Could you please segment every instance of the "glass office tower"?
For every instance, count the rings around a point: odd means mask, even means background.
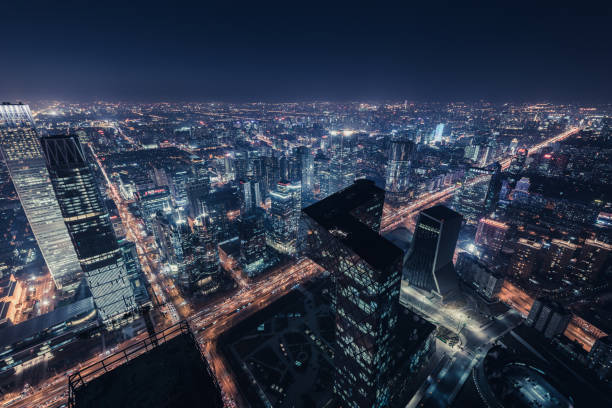
[[[41,144],[46,160],[52,184],[56,194],[63,217],[92,295],[99,315],[104,324],[111,327],[120,324],[124,315],[136,309],[136,302],[124,261],[123,255],[114,232],[108,213],[101,196],[92,171],[86,160],[77,136],[50,136],[41,138]]]
[[[295,254],[300,215],[301,201],[301,188],[299,182],[293,183],[283,180],[278,182],[276,190],[270,192],[271,204],[268,223],[269,227],[267,232],[266,241],[269,246],[281,253],[291,255]]]
[[[462,221],[462,215],[442,205],[437,205],[421,212],[417,222],[411,247],[404,265],[404,279],[412,286],[438,295],[443,299],[450,297],[458,292],[458,280],[453,263],[453,257]]]
[[[368,180],[358,180],[353,185],[302,210],[302,240],[305,254],[326,269],[332,276],[334,283],[332,299],[335,312],[334,389],[338,405],[346,408],[375,407],[389,406],[397,387],[394,374],[396,370],[393,351],[398,315],[402,257],[402,251],[378,234],[384,199],[384,191]]]
[[[0,104],[0,148],[31,229],[57,288],[69,294],[75,291],[82,276],[82,272],[74,248],[71,243],[53,188],[49,180],[49,175],[41,149],[39,139],[29,107],[26,105]]]
[[[410,173],[416,149],[414,144],[411,141],[397,140],[392,142],[386,172],[386,182],[385,187],[387,200],[393,204],[406,203],[409,199],[409,192],[411,187],[410,182]]]

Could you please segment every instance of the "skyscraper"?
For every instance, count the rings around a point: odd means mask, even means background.
[[[308,204],[312,201],[313,197],[314,181],[313,177],[314,173],[314,159],[309,148],[305,146],[301,146],[296,149],[295,153],[297,157],[299,173],[301,185],[301,195],[302,205],[304,206]]]
[[[300,183],[291,183],[287,181],[279,181],[276,190],[270,192],[271,200],[271,204],[266,241],[269,246],[281,253],[292,255],[296,253],[296,245],[300,215],[301,201]]]
[[[426,291],[434,293],[444,299],[456,293],[458,289],[458,281],[453,262],[453,257],[462,221],[462,215],[442,205],[437,205],[421,212],[416,225],[412,245],[407,256],[404,266],[404,278],[410,285]]]
[[[138,256],[135,244],[123,238],[118,241],[120,249],[121,249],[129,281],[133,290],[136,303],[140,306],[147,304],[150,300],[147,289],[145,279]]]
[[[52,184],[70,236],[100,317],[106,325],[114,326],[123,315],[134,310],[137,306],[124,261],[123,255],[120,248],[93,174],[86,160],[77,136],[51,136],[42,138],[41,142]]]
[[[32,231],[57,288],[68,293],[73,292],[78,286],[82,273],[80,265],[65,224],[52,186],[49,181],[49,175],[29,107],[24,105],[1,104],[0,109],[0,149]]]
[[[461,187],[454,197],[453,204],[453,209],[463,215],[468,224],[474,224],[479,220],[481,216],[485,214],[487,209],[487,199],[490,189],[493,171],[487,169],[472,167],[467,170],[464,177],[463,183]]]
[[[210,177],[206,174],[197,174],[186,184],[186,191],[189,207],[189,215],[194,219],[199,216],[203,212],[205,200],[210,191]]]
[[[329,142],[330,162],[330,169],[329,194],[333,193],[351,185],[356,178],[356,158],[357,142],[356,137],[352,131],[330,132]]]
[[[386,181],[385,188],[387,201],[393,204],[406,202],[409,198],[409,191],[411,187],[410,182],[410,174],[412,163],[414,159],[415,149],[415,145],[410,141],[397,140],[392,142],[390,152],[386,173]]]
[[[325,156],[320,151],[314,159],[314,179],[316,194],[317,198],[323,198],[327,197],[330,193],[330,160]]]
[[[303,234],[302,242],[307,255],[331,273],[334,281],[333,297],[335,316],[334,391],[339,406],[352,408],[388,406],[396,389],[394,381],[395,364],[393,346],[398,315],[402,251],[378,234],[385,192],[368,180],[359,180],[352,185],[302,210]]]
[[[253,208],[252,210],[241,215],[239,224],[240,252],[240,261],[245,272],[249,276],[254,276],[261,272],[265,264],[267,248],[266,244],[265,227],[265,213],[263,209],[259,208]]]
[[[492,172],[491,178],[488,184],[488,188],[486,193],[484,207],[485,214],[488,215],[492,214],[496,209],[500,198],[500,194],[502,186],[502,172],[500,163],[496,162],[489,166],[489,168]]]
[[[147,228],[151,233],[152,229],[152,221],[158,212],[169,213],[172,209],[172,199],[168,187],[163,187],[149,190],[139,193],[138,198],[138,202],[141,214]]]

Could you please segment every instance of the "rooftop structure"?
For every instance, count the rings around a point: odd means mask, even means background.
[[[221,392],[215,378],[201,352],[198,344],[187,323],[183,321],[162,331],[156,333],[140,342],[75,373],[69,377],[69,407],[74,408],[121,407],[140,408],[185,407],[204,405],[211,408],[223,408]]]

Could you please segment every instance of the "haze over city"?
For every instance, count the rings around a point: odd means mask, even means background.
[[[118,2],[33,2],[2,5],[3,62],[0,66],[0,392],[1,408],[163,407],[532,408],[612,406],[612,106],[610,6],[565,5],[545,2],[505,5],[446,2],[431,4],[282,3]]]

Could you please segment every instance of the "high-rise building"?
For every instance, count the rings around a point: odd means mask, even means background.
[[[490,250],[494,256],[498,254],[504,244],[506,235],[509,228],[507,224],[487,218],[482,218],[479,222],[475,239],[475,243]]]
[[[458,292],[458,279],[453,263],[453,258],[462,220],[462,215],[442,205],[438,205],[420,212],[415,229],[413,240],[404,265],[404,278],[410,285],[425,291],[434,293],[444,300],[452,296]]]
[[[305,146],[301,146],[295,149],[295,154],[297,158],[299,179],[301,183],[301,194],[302,206],[308,205],[313,200],[314,192],[314,158],[309,148]]]
[[[539,243],[528,240],[524,238],[520,238],[515,244],[514,253],[510,262],[510,274],[522,278],[527,278],[531,276],[535,270],[538,264],[540,252],[543,246]]]
[[[352,131],[334,131],[330,133],[329,142],[330,164],[330,172],[329,192],[330,194],[340,190],[351,185],[357,177],[356,161],[357,145],[357,140]]]
[[[476,224],[481,217],[486,213],[487,194],[489,193],[492,179],[493,171],[487,169],[472,167],[467,170],[463,180],[462,185],[455,195],[453,202],[453,209],[463,215],[467,224]]]
[[[330,195],[330,160],[324,155],[320,151],[314,159],[314,169],[315,189],[317,198],[322,199]]]
[[[253,179],[249,179],[245,180],[240,180],[239,182],[241,205],[240,212],[244,214],[252,211],[257,207],[259,207],[263,200],[262,192],[260,186],[260,182]]]
[[[367,180],[359,180],[353,185],[302,210],[303,234],[303,243],[308,256],[331,273],[334,283],[333,296],[336,340],[334,354],[334,390],[339,406],[354,408],[388,406],[396,389],[394,380],[395,362],[393,347],[398,316],[402,251],[378,234],[385,192]]]
[[[134,243],[123,238],[118,241],[120,249],[121,249],[127,273],[128,279],[132,288],[137,305],[142,306],[150,302],[149,295],[147,289],[147,285],[138,256],[135,243]]]
[[[224,188],[210,193],[206,199],[206,208],[207,228],[212,235],[213,242],[221,243],[236,236],[236,232],[232,221],[234,212],[236,215],[239,213],[241,200],[237,191],[233,188]]]
[[[300,183],[293,183],[286,181],[279,181],[275,191],[270,192],[271,200],[271,206],[269,214],[268,229],[266,239],[268,245],[281,253],[292,255],[296,253],[296,247],[299,223],[301,203],[301,192]]]
[[[492,172],[485,198],[484,208],[485,214],[489,215],[495,212],[499,201],[503,182],[501,164],[497,162],[490,165],[489,168]]]
[[[184,232],[181,236],[181,242],[184,265],[178,278],[179,285],[183,291],[190,295],[198,291],[204,294],[209,294],[216,291],[220,286],[221,280],[219,255],[217,243],[213,240],[213,236],[207,223],[208,219],[204,217],[199,217],[191,224],[191,229],[185,224]]]
[[[138,203],[142,218],[148,230],[152,233],[152,220],[158,212],[167,213],[172,212],[172,199],[168,188],[166,186],[141,192],[138,196]]]
[[[249,276],[254,276],[261,272],[266,264],[267,256],[267,251],[265,229],[265,211],[260,208],[254,208],[247,213],[241,215],[239,223],[240,253],[240,262],[245,273]]]
[[[123,256],[94,176],[76,136],[50,136],[41,138],[42,149],[45,156],[52,184],[75,250],[94,300],[95,305],[101,319],[106,325],[113,326],[120,323],[121,318],[127,313],[134,311],[137,306],[126,268]]]
[[[201,215],[203,211],[206,198],[210,191],[210,178],[206,175],[195,175],[197,176],[189,181],[186,186],[186,191],[189,207],[189,215],[194,219]]]
[[[409,194],[411,186],[410,181],[410,174],[415,152],[415,146],[413,142],[401,140],[392,141],[389,156],[389,160],[387,164],[386,175],[386,181],[385,188],[387,201],[393,204],[397,204],[405,202],[409,199]]]
[[[445,124],[443,123],[439,123],[436,127],[433,135],[433,139],[434,143],[441,143],[445,128]]]
[[[2,103],[0,107],[0,149],[30,226],[56,287],[64,292],[71,293],[77,288],[82,276],[82,271],[73,246],[52,186],[41,148],[38,135],[28,105],[16,105]]]

